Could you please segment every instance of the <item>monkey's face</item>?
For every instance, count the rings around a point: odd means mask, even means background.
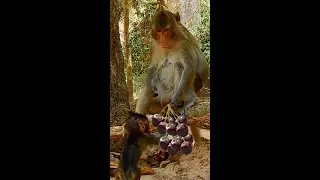
[[[167,11],[162,11],[157,14],[156,14],[153,25],[152,36],[162,48],[167,49],[171,48],[175,43],[177,39],[178,35],[177,31],[175,30],[177,25],[176,24],[177,18],[171,12]]]
[[[136,113],[130,111],[129,113],[129,117],[125,127],[130,135],[130,133],[149,133],[150,131],[149,123],[148,118],[144,115]]]
[[[144,132],[146,133],[150,133],[150,129],[149,120],[146,118],[145,118],[142,120],[144,124],[145,129],[144,127]]]
[[[169,26],[168,28],[162,29],[157,31],[157,35],[156,37],[158,42],[161,46],[163,48],[170,48],[172,44],[171,41],[173,38],[173,33]]]

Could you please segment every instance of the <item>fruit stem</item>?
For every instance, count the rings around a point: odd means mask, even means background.
[[[176,119],[178,116],[174,111],[168,103],[169,107],[168,105],[168,111],[171,112],[171,113]]]
[[[163,111],[167,108],[169,104],[168,104],[161,110],[160,114],[162,114]]]

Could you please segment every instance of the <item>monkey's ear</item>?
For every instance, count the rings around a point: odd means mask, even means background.
[[[139,120],[138,123],[139,127],[141,132],[145,132],[145,128],[144,121],[143,120]]]
[[[180,16],[178,11],[175,15],[175,18],[177,22],[180,22]]]

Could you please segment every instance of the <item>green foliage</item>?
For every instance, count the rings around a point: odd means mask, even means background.
[[[197,31],[195,35],[200,41],[199,44],[202,51],[208,63],[210,63],[210,1],[208,0],[200,0],[200,4],[201,20],[200,26],[197,29]]]
[[[133,28],[130,28],[130,32],[129,36],[130,36],[131,57],[133,69],[133,74],[136,75],[144,74],[145,73],[151,58],[151,50],[152,46],[150,33],[152,26],[152,17],[156,10],[156,6],[157,4],[155,0],[150,0],[141,4],[140,5],[140,9],[136,8],[136,15],[137,19],[129,25]]]

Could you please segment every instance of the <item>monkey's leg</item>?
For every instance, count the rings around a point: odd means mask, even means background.
[[[162,161],[159,166],[161,168],[163,168],[168,164],[172,162],[177,162],[180,158],[182,155],[183,154],[178,153],[180,154],[177,154],[169,156],[168,160]]]
[[[152,103],[152,92],[151,92],[145,88],[139,97],[136,107],[136,112],[142,114],[147,114],[149,110],[150,106]]]

